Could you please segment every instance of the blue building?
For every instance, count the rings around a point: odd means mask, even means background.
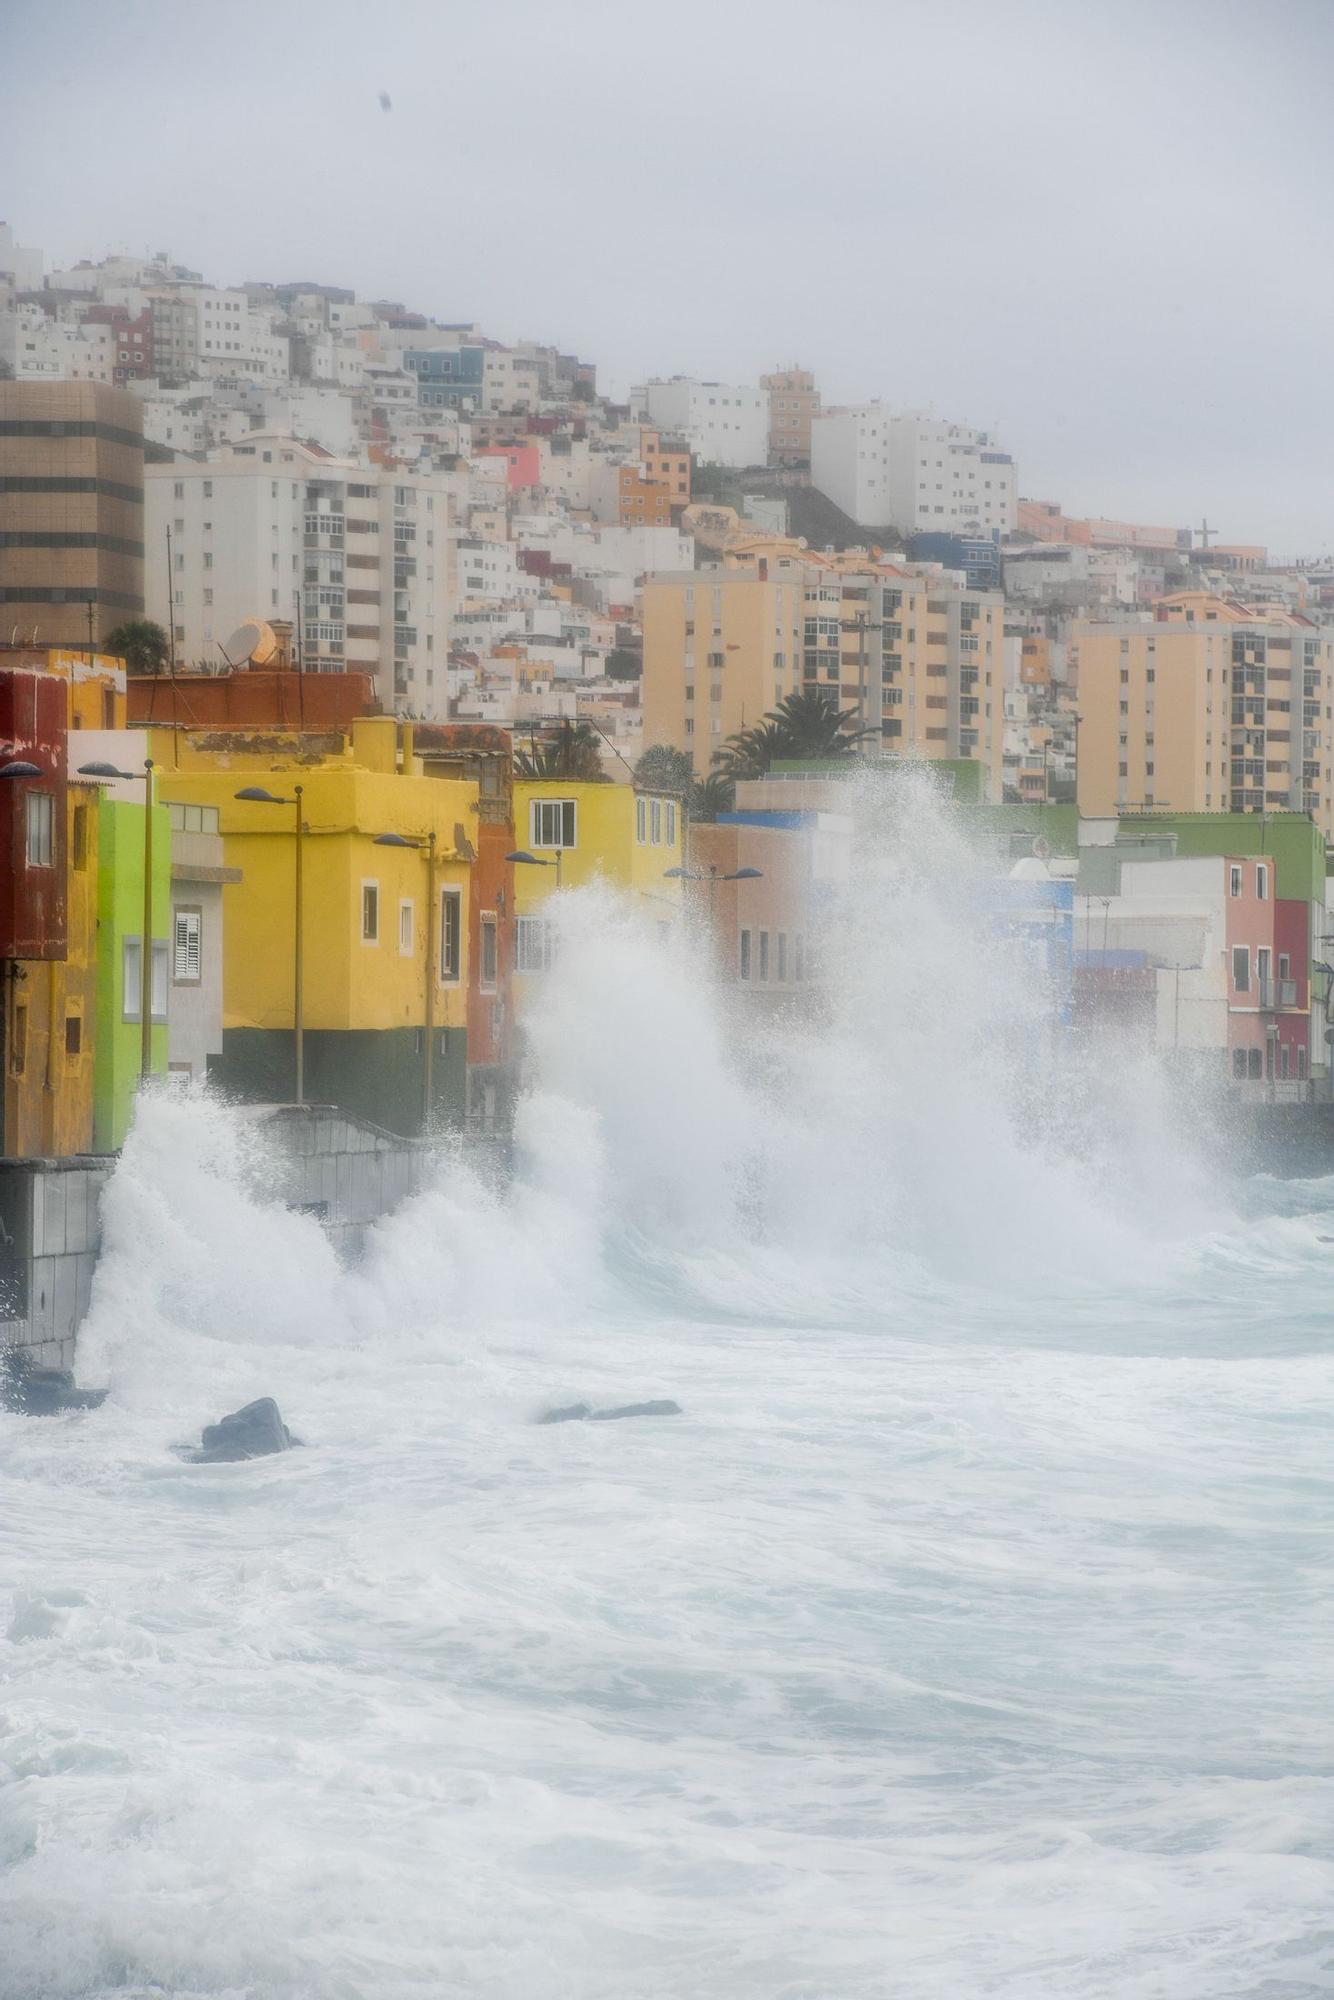
[[[908,553],[913,560],[938,562],[948,568],[963,571],[969,589],[1000,589],[1002,585],[1002,566],[999,532],[994,530],[989,537],[970,537],[942,532],[923,532],[908,537]]]
[[[455,349],[407,349],[402,356],[403,366],[417,378],[419,406],[449,408],[456,411],[481,410],[483,397],[484,349],[473,344]]]

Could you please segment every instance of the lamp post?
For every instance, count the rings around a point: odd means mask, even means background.
[[[694,883],[704,882],[708,883],[708,923],[714,951],[718,949],[716,926],[716,893],[719,882],[737,882],[763,878],[763,871],[753,867],[744,867],[725,873],[721,872],[716,864],[711,864],[707,870],[693,870],[683,865],[678,865],[664,871],[664,878]]]
[[[143,920],[141,945],[140,993],[141,1049],[140,1072],[141,1084],[152,1074],[151,1034],[152,1028],[152,883],[153,849],[152,845],[153,779],[154,762],[149,758],[144,762],[145,808],[143,851]],[[123,771],[107,762],[94,762],[78,767],[78,774],[104,780],[134,781],[139,774]]]
[[[556,872],[556,887],[559,892],[561,887],[562,849],[556,848],[554,862],[525,850],[514,850],[505,855],[505,860],[512,863],[545,867],[554,865]]]
[[[304,1080],[303,996],[303,845],[304,827],[302,815],[303,785],[296,783],[293,798],[278,797],[260,786],[244,787],[234,795],[238,801],[293,806],[295,810],[295,869],[294,942],[294,1016],[295,1102],[299,1106],[305,1103]]]
[[[375,836],[373,844],[426,851],[427,860],[427,892],[425,938],[425,974],[423,1090],[422,1129],[425,1134],[430,1125],[433,1109],[434,992],[436,980],[436,956],[435,933],[437,834],[433,828],[425,838],[403,836],[391,831]]]

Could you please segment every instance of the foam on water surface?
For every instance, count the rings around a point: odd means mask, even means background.
[[[979,935],[970,863],[946,814],[918,798],[913,843],[887,812],[861,847],[857,923],[832,915],[822,948],[837,998],[818,1024],[739,1033],[698,957],[598,892],[559,898],[563,952],[534,1025],[538,1079],[521,1112],[515,1186],[497,1196],[453,1164],[375,1232],[364,1263],[343,1273],[314,1222],[273,1205],[253,1129],[205,1100],[148,1102],[107,1195],[105,1245],[80,1371],[112,1386],[102,1411],[0,1426],[0,1997],[396,2000],[442,1994],[551,2000],[1315,2000],[1334,1975],[1329,1288],[1334,1182],[1226,1187],[1174,1139],[1170,1107],[1147,1074],[1083,1080],[1078,1133],[1044,1106],[1043,996],[1008,944]],[[230,1407],[272,1393],[307,1449],[245,1466],[183,1466],[168,1450]],[[672,1420],[536,1426],[548,1406],[679,1401]]]

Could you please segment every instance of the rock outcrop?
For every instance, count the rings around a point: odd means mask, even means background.
[[[105,1399],[107,1390],[78,1389],[70,1371],[33,1366],[22,1349],[10,1349],[0,1367],[0,1407],[23,1414],[39,1416],[97,1408]]]
[[[545,1411],[535,1421],[542,1425],[584,1420],[602,1422],[629,1418],[671,1416],[682,1414],[681,1407],[673,1401],[663,1399],[596,1411],[584,1402]]]
[[[216,1463],[241,1461],[285,1451],[301,1443],[290,1432],[282,1419],[276,1401],[264,1396],[202,1429],[200,1448],[191,1450],[188,1455],[193,1463]]]

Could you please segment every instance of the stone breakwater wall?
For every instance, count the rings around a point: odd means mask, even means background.
[[[0,1160],[0,1350],[18,1348],[33,1367],[75,1369],[78,1329],[88,1310],[100,1239],[100,1198],[116,1164],[113,1156],[55,1160]],[[263,1106],[239,1108],[240,1114],[256,1120],[276,1169],[273,1196],[318,1219],[342,1255],[350,1260],[360,1254],[367,1229],[417,1189],[439,1165],[442,1150],[431,1142],[404,1139],[330,1107]],[[490,1136],[468,1135],[454,1141],[458,1157],[489,1177],[499,1177],[509,1166],[505,1141]]]

